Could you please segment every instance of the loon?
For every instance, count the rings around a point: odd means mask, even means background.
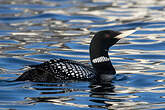
[[[114,78],[116,73],[115,69],[112,64],[110,59],[108,53],[109,48],[116,43],[123,37],[127,36],[135,31],[130,30],[129,32],[122,33],[117,31],[107,30],[102,30],[104,31],[97,32],[92,39],[90,45],[89,51],[90,55],[90,59],[92,66],[92,67],[82,64],[76,61],[65,59],[53,59],[37,65],[32,65],[30,69],[26,71],[14,81],[26,81],[26,80],[34,82],[49,82],[66,81],[70,80],[85,81],[101,80],[104,81],[110,81]]]

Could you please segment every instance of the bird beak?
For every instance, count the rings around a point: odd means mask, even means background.
[[[130,30],[122,32],[120,35],[116,36],[116,38],[121,39],[130,35],[137,31],[139,29],[133,29],[135,30]]]

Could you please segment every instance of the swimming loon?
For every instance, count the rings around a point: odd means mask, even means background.
[[[92,39],[90,45],[90,50],[89,48],[90,55],[90,59],[92,66],[92,67],[87,66],[80,63],[76,61],[65,59],[53,59],[49,61],[42,63],[42,64],[30,66],[31,68],[23,73],[23,74],[16,79],[16,81],[24,81],[28,80],[34,82],[53,82],[71,80],[85,81],[100,80],[111,81],[114,76],[116,73],[116,72],[112,64],[108,55],[108,52],[109,48],[122,38],[124,35],[124,37],[134,32],[134,31],[127,32],[125,35],[125,33],[121,33],[117,31],[108,30],[104,30],[104,31],[97,32]]]

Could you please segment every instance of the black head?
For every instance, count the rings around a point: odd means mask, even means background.
[[[97,32],[94,36],[90,44],[90,53],[92,58],[95,57],[99,57],[101,55],[105,56],[103,55],[106,54],[109,48],[110,47],[116,43],[116,42],[120,40],[121,39],[116,38],[116,36],[117,36],[122,33],[120,33],[120,32],[108,30],[104,30],[104,31]]]
[[[91,42],[92,43],[96,43],[106,47],[107,48],[108,48],[113,45],[118,41],[121,40],[115,37],[122,33],[118,32],[118,31],[107,30],[103,30],[105,31],[100,31],[96,33]]]
[[[104,31],[100,31],[95,34],[95,36],[102,36],[106,38],[109,37],[113,38],[120,34],[121,34],[121,33],[117,31],[107,30],[102,30]],[[106,36],[109,35],[111,36]]]

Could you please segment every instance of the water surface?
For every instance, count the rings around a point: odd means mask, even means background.
[[[165,4],[164,0],[141,1],[137,0],[102,0],[101,2],[98,0],[32,0],[0,0],[0,88],[0,109],[3,110],[53,110],[53,109],[64,110],[68,109],[71,110],[163,110],[165,107],[165,55],[165,21],[164,16]],[[45,61],[55,58],[65,58],[75,60],[90,65],[88,48],[91,38],[90,34],[98,31],[111,29],[112,30],[123,31],[137,28],[138,27],[142,27],[133,34],[123,39],[118,43],[112,47],[109,53],[114,66],[117,72],[117,77],[112,84],[102,85],[97,85],[86,82],[49,83],[19,82],[8,82],[16,78],[27,69],[27,65],[39,64]]]

